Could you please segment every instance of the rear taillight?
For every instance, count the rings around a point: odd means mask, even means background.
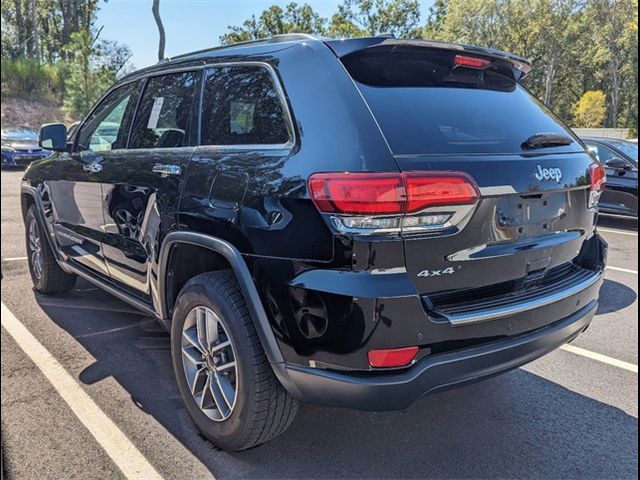
[[[590,169],[591,191],[603,191],[606,181],[606,172],[603,166],[599,164],[591,164]]]
[[[454,59],[455,66],[464,67],[478,69],[483,69],[488,67],[492,62],[488,59],[471,56],[463,55],[456,55]]]
[[[319,173],[311,176],[309,180],[309,187],[312,198],[320,211],[327,213],[377,215],[382,214],[394,214],[403,213],[405,198],[402,179],[399,174],[375,173],[370,174],[356,173]]]
[[[598,203],[601,195],[605,188],[606,180],[606,172],[603,166],[598,163],[590,164],[589,172],[590,182],[589,208],[595,207]]]
[[[407,172],[403,173],[319,173],[311,175],[308,182],[310,195],[321,214],[330,214],[333,225],[340,231],[354,233],[380,233],[432,231],[450,227],[462,218],[461,213],[470,209],[466,207],[475,205],[479,198],[478,188],[471,177],[462,172]]]

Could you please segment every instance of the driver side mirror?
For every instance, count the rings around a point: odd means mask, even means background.
[[[46,149],[61,152],[67,151],[67,130],[65,125],[60,123],[53,123],[51,124],[45,124],[40,128],[38,142],[40,147]]]
[[[605,166],[616,170],[629,170],[631,169],[631,165],[627,162],[624,160],[620,158],[611,158],[605,162]]]

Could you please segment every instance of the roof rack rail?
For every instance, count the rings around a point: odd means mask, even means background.
[[[281,34],[270,37],[259,39],[255,39],[237,42],[226,45],[221,45],[214,47],[207,48],[192,52],[189,52],[161,60],[155,65],[158,65],[169,61],[193,56],[198,54],[237,47],[264,44],[277,43],[300,40],[312,40],[323,41],[334,40],[332,38],[319,35],[300,33],[291,33],[287,34]]]
[[[317,40],[319,41],[332,40],[332,38],[314,34],[298,33],[289,33],[287,34],[278,34],[266,39],[266,43],[277,43],[290,41],[303,40],[307,39],[310,40]]]

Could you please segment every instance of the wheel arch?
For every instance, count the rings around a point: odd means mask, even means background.
[[[26,220],[27,212],[31,205],[35,205],[36,219],[45,238],[55,257],[59,262],[62,258],[56,244],[53,233],[46,219],[40,195],[37,189],[31,186],[23,185],[21,188],[21,205],[23,220]]]
[[[172,295],[168,291],[168,277],[171,273],[171,256],[176,247],[185,246],[204,248],[214,253],[226,262],[233,271],[240,287],[268,360],[272,366],[284,363],[284,359],[278,345],[263,305],[249,270],[239,250],[229,242],[220,238],[200,233],[179,231],[169,233],[165,238],[160,249],[158,269],[159,274],[158,283],[159,307],[159,317],[169,325],[170,319],[169,301]]]

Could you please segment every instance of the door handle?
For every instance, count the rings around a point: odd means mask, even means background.
[[[103,166],[98,162],[97,161],[93,161],[93,162],[86,164],[83,166],[83,170],[89,173],[98,173],[102,171],[103,170]]]
[[[182,170],[180,166],[174,165],[157,164],[153,166],[152,171],[160,174],[164,177],[171,175],[176,175],[176,176],[181,174]]]

